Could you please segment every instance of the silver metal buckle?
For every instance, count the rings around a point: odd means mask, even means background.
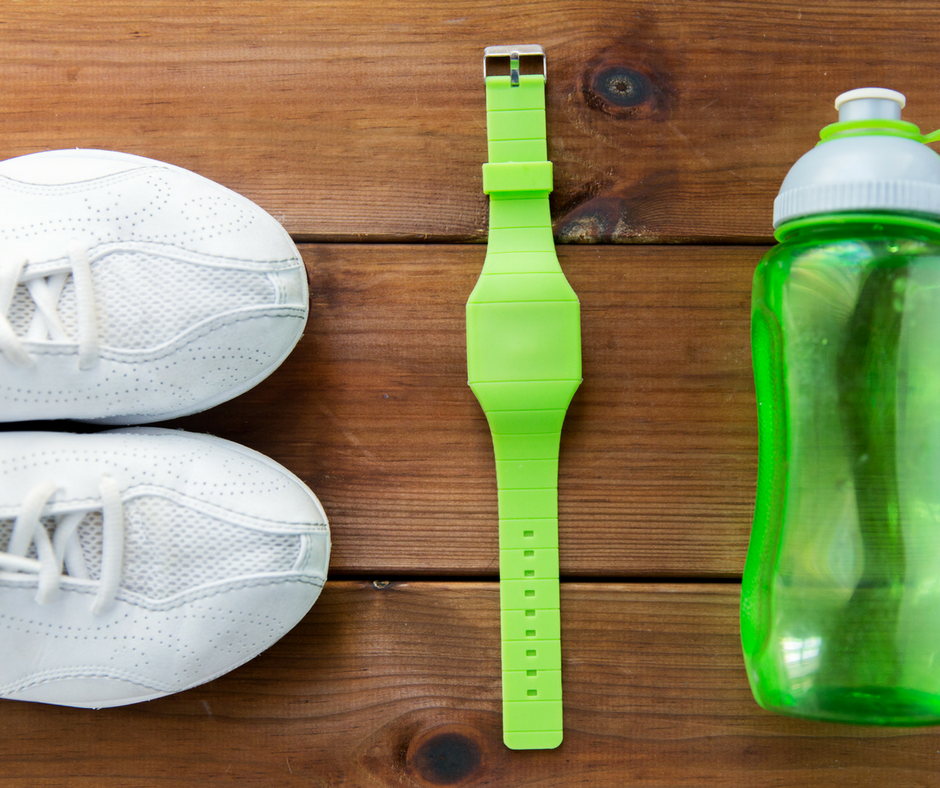
[[[484,51],[484,79],[489,76],[487,67],[490,59],[508,58],[510,62],[510,83],[514,88],[520,84],[520,60],[524,57],[540,57],[542,61],[542,78],[547,81],[547,60],[543,48],[538,45],[516,45],[514,46],[494,46],[486,47]]]

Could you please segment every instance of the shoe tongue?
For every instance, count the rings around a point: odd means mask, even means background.
[[[33,299],[25,285],[20,285],[15,291],[11,306],[7,316],[16,335],[21,338],[26,338],[37,310]],[[72,275],[68,275],[57,303],[57,313],[62,325],[70,339],[75,340],[77,325],[77,316]],[[43,331],[41,339],[45,339],[46,335]]]
[[[100,512],[89,512],[77,528],[77,535],[87,571],[90,579],[97,579],[100,575],[102,548],[102,517]],[[8,548],[14,525],[14,519],[0,519],[0,552],[5,552]],[[41,521],[52,541],[56,527],[56,519],[49,517],[44,517]],[[38,555],[35,544],[31,543],[26,555],[27,558],[37,559]],[[63,567],[63,573],[68,575],[68,569]]]
[[[9,551],[9,545],[12,535],[15,521],[12,519],[0,519],[0,553]],[[51,537],[55,527],[55,523],[49,518],[43,518],[42,523]],[[31,542],[25,557],[35,559],[38,557],[35,545]]]
[[[10,538],[12,534],[13,520],[0,519],[0,553],[7,552]]]
[[[14,331],[19,337],[23,337],[28,329],[35,313],[35,305],[26,287],[21,285],[15,291],[11,307],[8,313],[8,318]]]
[[[100,511],[89,512],[78,527],[77,534],[82,551],[86,569],[90,579],[99,579],[102,557],[102,515]]]

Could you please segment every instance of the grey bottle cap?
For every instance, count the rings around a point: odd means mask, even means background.
[[[902,93],[892,90],[880,88],[862,88],[848,91],[839,95],[835,100],[834,105],[839,114],[839,121],[848,121],[878,119],[901,120],[901,111],[906,105],[906,97]]]
[[[826,213],[853,211],[885,211],[940,215],[940,155],[921,142],[900,136],[871,134],[830,140],[817,146],[799,159],[786,176],[774,204],[774,227],[797,218]],[[899,120],[906,101],[902,93],[879,88],[864,88],[843,93],[836,100],[840,121],[871,120]]]

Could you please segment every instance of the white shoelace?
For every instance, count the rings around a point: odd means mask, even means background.
[[[33,574],[38,576],[38,591],[36,599],[39,604],[47,604],[59,589],[64,565],[70,577],[90,579],[78,537],[78,527],[89,512],[100,509],[102,513],[102,553],[99,583],[92,610],[95,615],[102,613],[114,599],[119,586],[123,564],[124,544],[124,511],[119,487],[113,477],[103,476],[99,485],[101,507],[84,508],[59,515],[52,539],[40,519],[58,487],[50,482],[38,485],[27,495],[15,520],[6,552],[0,551],[0,573]],[[35,545],[37,558],[26,557],[31,544]]]
[[[68,342],[73,340],[67,335],[57,311],[57,304],[68,275],[72,275],[75,290],[77,317],[77,335],[80,369],[89,369],[97,362],[99,354],[98,334],[90,260],[87,249],[77,242],[72,242],[69,247],[69,266],[53,273],[30,276],[27,271],[28,260],[12,265],[0,264],[0,353],[19,367],[31,367],[34,362],[27,352],[23,340]],[[23,338],[17,336],[8,317],[15,293],[19,285],[25,285],[36,307],[28,330]]]

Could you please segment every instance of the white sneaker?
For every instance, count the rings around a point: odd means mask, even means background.
[[[258,453],[217,438],[162,429],[142,428],[85,435],[32,432],[0,432],[0,697],[87,708],[111,707],[152,699],[199,685],[227,672],[267,649],[303,618],[318,597],[326,577],[330,545],[326,516],[313,493],[287,470]]]
[[[0,162],[0,410],[0,421],[69,418],[115,424],[139,424],[196,413],[245,392],[265,378],[285,359],[300,338],[306,321],[308,294],[304,265],[287,232],[256,204],[190,171],[148,159],[116,152],[75,149],[32,154]]]

